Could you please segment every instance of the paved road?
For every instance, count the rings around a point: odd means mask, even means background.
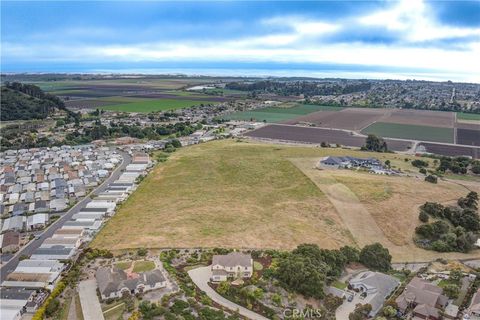
[[[198,288],[203,291],[215,302],[233,311],[238,311],[239,314],[249,319],[256,320],[268,320],[268,318],[262,316],[254,312],[234,303],[227,299],[223,297],[212,289],[208,284],[211,276],[211,272],[210,267],[201,267],[188,271],[189,276]]]
[[[73,215],[81,211],[91,200],[90,196],[87,196],[77,203],[44,231],[35,239],[31,241],[17,252],[13,258],[12,258],[0,268],[0,282],[3,282],[8,274],[15,270],[18,264],[20,256],[25,255],[30,256],[42,244],[45,239],[50,237],[68,221],[72,218]],[[130,155],[121,151],[117,151],[122,155],[123,161],[102,184],[97,187],[91,194],[96,195],[106,190],[110,184],[116,180],[121,174],[128,164],[130,164],[132,160]]]

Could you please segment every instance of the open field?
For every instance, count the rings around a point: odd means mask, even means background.
[[[375,156],[383,160],[390,159],[393,166],[405,170],[414,169],[403,159],[409,156],[393,154],[378,154],[342,149],[304,147],[222,140],[179,149],[165,162],[158,165],[94,239],[91,246],[119,250],[143,247],[157,248],[168,247],[214,247],[273,248],[290,249],[301,243],[316,243],[325,248],[337,248],[345,244],[360,245],[380,241],[390,249],[396,261],[420,261],[443,257],[467,257],[460,254],[439,254],[418,249],[410,242],[413,229],[418,222],[418,206],[426,201],[449,201],[466,193],[467,189],[459,184],[441,181],[437,185],[425,183],[422,179],[380,176],[345,170],[318,170],[313,167],[321,157],[328,155],[346,155],[362,157]]]
[[[457,131],[457,143],[460,144],[471,145],[476,146],[480,146],[480,130],[458,128]]]
[[[120,249],[139,247],[196,247],[201,246],[246,247],[257,248],[266,247],[289,248],[306,241],[318,243],[325,247],[334,248],[344,243],[353,243],[348,231],[343,227],[333,207],[315,185],[285,158],[300,152],[315,153],[315,148],[287,148],[248,143],[236,143],[229,141],[218,141],[180,149],[151,173],[93,241],[93,246]]]
[[[150,100],[120,104],[109,105],[98,107],[105,110],[128,112],[150,112],[170,110],[174,110],[193,106],[208,103],[215,103],[211,101],[188,100],[170,99],[160,99],[156,100]]]
[[[436,127],[453,128],[455,121],[455,113],[451,112],[445,112],[425,110],[401,109],[385,109],[385,114],[380,121],[384,122],[393,123],[413,125],[418,125]]]
[[[243,120],[248,121],[252,119],[259,122],[263,121],[271,123],[283,122],[292,119],[315,112],[333,112],[342,110],[342,108],[337,107],[314,105],[297,104],[291,107],[270,107],[248,111],[240,112],[233,113],[222,117],[223,119],[232,120]]]
[[[465,194],[469,190],[463,186],[443,180],[437,185],[424,183],[423,179],[407,177],[387,177],[346,170],[318,170],[313,167],[319,158],[298,158],[291,161],[312,180],[334,205],[339,214],[359,246],[363,246],[374,241],[380,242],[389,249],[395,261],[427,261],[432,260],[436,257],[464,257],[468,255],[438,253],[417,248],[412,241],[415,227],[419,224],[418,215],[418,207],[426,201],[450,202]],[[479,256],[479,252],[475,252],[469,256]],[[476,185],[475,190],[479,190],[480,186]]]
[[[365,143],[365,137],[357,136],[345,131],[320,128],[273,124],[271,125],[265,126],[253,131],[247,132],[245,136],[256,138],[265,139],[281,140],[304,143],[320,144],[324,142],[332,144],[336,144],[353,147],[362,147]],[[411,143],[407,141],[393,140],[386,139],[389,149],[397,151],[405,151],[410,147]]]
[[[376,122],[361,131],[364,134],[374,134],[378,136],[385,137],[416,140],[439,142],[453,143],[454,136],[454,132],[453,128],[447,128],[426,126],[394,123]]]
[[[307,122],[312,123],[319,127],[328,128],[332,128],[352,130],[359,130],[378,120],[383,116],[387,109],[347,108],[336,112],[317,112],[293,119],[287,123],[290,124],[294,124],[302,122]]]
[[[457,119],[462,120],[473,120],[480,121],[480,114],[467,113],[461,112],[457,112]]]
[[[480,158],[480,147],[469,147],[457,145],[446,145],[430,143],[420,143],[416,148],[424,148],[426,152],[442,155],[449,156],[469,156],[476,159]]]

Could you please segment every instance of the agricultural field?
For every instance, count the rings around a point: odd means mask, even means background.
[[[317,112],[293,119],[287,122],[289,124],[295,124],[303,122],[311,123],[318,127],[327,128],[332,128],[350,130],[360,130],[365,127],[381,118],[383,116],[387,109],[378,109],[356,108],[346,108],[337,112]]]
[[[190,107],[196,105],[204,104],[209,103],[215,103],[211,101],[195,100],[173,99],[153,99],[151,100],[145,100],[136,102],[132,102],[119,104],[107,105],[99,107],[100,109],[113,111],[128,112],[153,112],[160,111],[173,110]]]
[[[290,125],[273,124],[265,126],[253,131],[248,132],[244,135],[253,138],[279,140],[303,143],[308,143],[320,145],[323,142],[330,144],[337,144],[352,147],[362,147],[365,143],[365,137],[354,135],[346,131],[321,128],[294,126]],[[411,145],[410,141],[390,140],[386,139],[389,149],[396,151],[406,151]]]
[[[237,93],[233,94],[226,92],[221,96],[208,95],[201,92],[186,91],[185,89],[192,85],[204,83],[212,80],[199,78],[177,79],[131,78],[133,79],[89,80],[78,80],[33,82],[47,92],[57,95],[65,99],[65,103],[67,107],[76,109],[87,108],[93,109],[100,108],[107,110],[134,112],[146,112],[168,110],[173,110],[203,103],[211,103],[227,101],[242,98]],[[126,103],[136,103],[127,106]]]
[[[300,117],[301,116],[316,112],[332,112],[339,111],[343,108],[336,107],[315,105],[295,104],[294,106],[282,107],[270,107],[248,111],[238,112],[223,116],[222,119],[229,120],[242,120],[247,121],[254,120],[260,122],[264,121],[270,123],[274,123],[283,122]]]
[[[457,128],[457,143],[460,144],[476,146],[480,146],[480,128],[476,130],[470,129]]]
[[[467,113],[461,112],[457,112],[457,119],[460,120],[465,120],[480,121],[480,114]]]
[[[179,149],[167,161],[160,164],[152,171],[94,239],[91,246],[119,251],[141,247],[153,248],[218,247],[290,249],[301,243],[317,243],[323,248],[337,248],[343,245],[361,245],[378,241],[389,247],[396,261],[416,261],[435,258],[441,255],[416,248],[409,237],[418,221],[418,206],[426,201],[449,201],[467,192],[463,186],[441,180],[436,186],[415,178],[378,176],[365,173],[343,170],[320,170],[313,168],[320,158],[329,155],[346,155],[362,157],[375,156],[384,161],[388,159],[394,167],[404,170],[417,170],[403,159],[412,157],[395,154],[378,154],[334,148],[315,148],[223,140]],[[461,254],[440,254],[445,257],[467,257]]]
[[[454,132],[453,128],[446,128],[426,126],[394,123],[376,122],[361,131],[364,134],[374,134],[378,136],[384,137],[416,140],[453,143],[454,141]]]
[[[457,145],[446,145],[430,143],[420,143],[417,147],[417,151],[424,151],[435,154],[450,156],[462,156],[466,155],[476,159],[480,158],[480,147],[469,147]]]
[[[380,121],[382,122],[402,124],[415,125],[427,126],[436,127],[453,128],[455,121],[455,113],[451,112],[447,112],[424,110],[400,109],[382,109],[386,111],[385,112]]]

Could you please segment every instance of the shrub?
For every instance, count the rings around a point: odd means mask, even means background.
[[[428,213],[424,212],[426,211],[421,210],[419,214],[419,220],[422,222],[427,223],[429,221],[429,217]]]
[[[432,175],[427,175],[429,176],[425,177],[425,181],[436,184],[438,182],[438,178],[436,176]]]

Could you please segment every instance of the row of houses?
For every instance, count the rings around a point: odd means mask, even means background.
[[[318,163],[317,168],[321,169],[326,168],[343,169],[363,169],[367,170],[372,173],[378,174],[389,175],[396,175],[400,173],[387,167],[382,164],[381,161],[375,158],[359,158],[347,156],[343,157],[332,156],[328,156],[321,159]]]
[[[147,163],[138,163],[145,162],[145,157],[134,158],[133,167],[128,167],[117,180],[109,185],[107,189],[89,202],[85,206],[51,236],[43,241],[39,248],[35,250],[29,258],[20,262],[14,271],[7,275],[6,279],[0,285],[1,298],[0,303],[2,318],[6,315],[5,319],[18,319],[18,316],[26,312],[34,312],[37,306],[44,301],[38,297],[46,298],[45,289],[53,290],[68,262],[76,259],[82,244],[90,241],[99,230],[108,217],[114,215],[117,204],[124,200],[135,188],[135,181],[141,174],[145,174],[150,161],[147,157]],[[144,276],[145,284],[150,286],[157,275],[153,274]]]
[[[0,216],[15,216],[30,213],[38,213],[65,210],[72,201],[86,195],[88,190],[97,186],[121,160],[121,156],[115,151],[105,147],[97,148],[93,145],[77,146],[76,147],[68,146],[45,148],[10,150],[0,153]]]

